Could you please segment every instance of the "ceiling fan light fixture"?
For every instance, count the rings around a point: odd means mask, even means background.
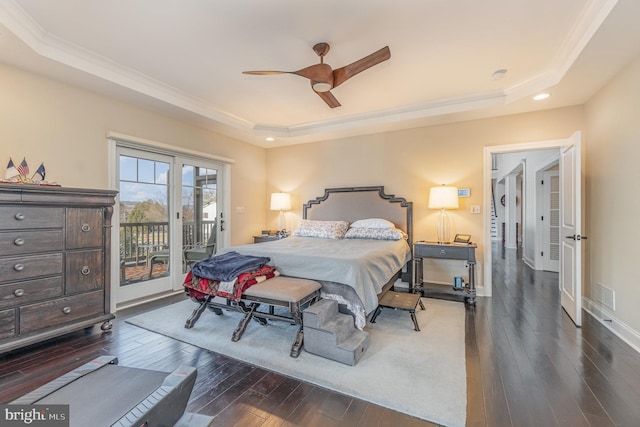
[[[313,90],[320,93],[327,92],[331,90],[332,88],[331,84],[324,82],[314,82],[312,85]]]

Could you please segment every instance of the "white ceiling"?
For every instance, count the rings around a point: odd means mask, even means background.
[[[380,131],[579,104],[586,101],[623,66],[640,52],[640,0],[328,0],[313,3],[296,0],[0,0],[0,61],[87,88],[202,125],[255,144],[270,147]],[[343,106],[331,109],[313,92],[307,79],[295,75],[255,76],[241,74],[246,70],[298,70],[319,61],[311,46],[324,40],[332,46],[324,61],[337,69],[388,45],[392,58],[358,75],[331,91]],[[534,103],[530,97],[543,90],[553,95],[546,101]],[[508,69],[503,79],[495,80],[491,76],[497,69]],[[265,142],[266,135],[276,137],[274,142]]]

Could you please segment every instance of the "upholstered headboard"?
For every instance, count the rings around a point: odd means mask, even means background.
[[[371,187],[354,187],[325,189],[324,195],[309,201],[303,205],[303,218],[314,220],[342,220],[353,222],[359,219],[374,218],[382,218],[393,222],[399,228],[405,231],[409,237],[408,244],[412,246],[412,203],[403,198],[393,195],[385,194],[383,186],[375,186]]]

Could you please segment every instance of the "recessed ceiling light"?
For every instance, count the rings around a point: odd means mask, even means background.
[[[271,137],[266,137],[265,140],[269,142],[271,142],[275,140],[275,138]]]
[[[491,78],[494,80],[498,80],[502,79],[505,75],[507,71],[507,69],[497,69],[491,76]]]
[[[542,93],[535,95],[533,98],[533,100],[538,101],[546,99],[550,97],[550,94],[548,93]]]

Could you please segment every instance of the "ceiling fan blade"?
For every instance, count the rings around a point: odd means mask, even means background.
[[[243,71],[243,74],[258,75],[294,74],[316,82],[323,82],[333,85],[333,75],[331,67],[327,64],[319,63],[304,68],[296,71]]]
[[[341,105],[331,92],[327,91],[328,92],[314,92],[316,93],[326,102],[329,107],[334,108],[341,106]]]
[[[333,86],[334,88],[345,82],[345,81],[359,73],[384,61],[390,59],[390,50],[388,46],[383,48],[361,59],[343,67],[337,69],[333,71]]]

